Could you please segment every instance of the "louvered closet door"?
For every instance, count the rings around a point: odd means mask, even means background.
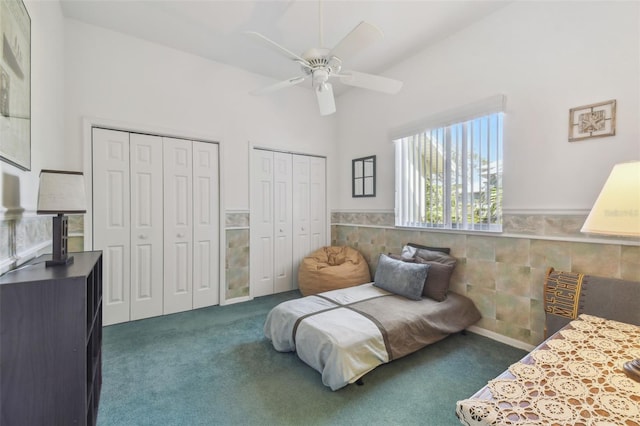
[[[273,180],[274,196],[274,200],[273,204],[274,210],[274,245],[273,249],[274,263],[274,285],[273,292],[277,293],[293,289],[292,238],[292,167],[291,154],[274,152],[274,176]]]
[[[192,141],[170,138],[163,138],[164,172],[164,314],[173,313],[192,309],[193,301],[192,278],[193,261],[192,184]]]
[[[196,308],[214,305],[219,303],[219,185],[218,160],[218,144],[194,142],[192,147],[193,155],[193,259],[193,307]]]
[[[104,325],[128,321],[130,313],[130,200],[129,133],[125,132],[93,128],[92,132],[93,166],[93,249],[103,251],[104,260],[103,293],[103,321]]]
[[[252,152],[252,160],[250,198],[250,279],[251,295],[256,297],[274,293],[274,220],[273,216],[274,152],[255,149]]]
[[[163,156],[162,137],[132,133],[130,137],[131,212],[131,301],[130,318],[133,320],[162,315],[163,311]]]

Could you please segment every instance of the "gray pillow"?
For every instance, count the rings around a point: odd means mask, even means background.
[[[414,300],[420,300],[428,274],[430,265],[404,262],[400,260],[393,259],[383,254],[380,254],[374,280],[374,285],[388,291],[408,298]]]

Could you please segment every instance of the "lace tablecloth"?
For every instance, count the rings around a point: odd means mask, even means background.
[[[623,364],[627,361],[640,357],[640,327],[582,314],[541,347],[531,352],[530,357],[532,363],[519,362],[510,366],[509,371],[514,378],[499,378],[491,381],[487,384],[493,399],[470,399],[458,401],[455,413],[464,425],[564,425],[607,426],[611,425],[640,426],[640,384],[624,375]]]

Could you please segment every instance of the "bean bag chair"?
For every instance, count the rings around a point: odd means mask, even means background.
[[[371,277],[368,265],[366,261],[359,251],[347,246],[326,246],[315,251],[303,259],[300,265],[298,273],[298,283],[299,289],[304,296],[340,288],[344,288],[371,282]]]

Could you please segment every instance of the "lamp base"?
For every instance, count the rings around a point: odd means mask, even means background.
[[[46,267],[57,266],[64,266],[72,264],[74,261],[74,257],[72,256],[68,256],[64,259],[54,259],[45,261],[45,265]]]
[[[640,358],[629,361],[624,364],[624,371],[626,375],[636,381],[640,382]]]
[[[68,256],[67,251],[68,227],[68,217],[61,213],[53,217],[53,225],[52,229],[53,233],[52,244],[52,259],[45,262],[46,267],[57,266],[64,266],[73,263],[73,256]]]

